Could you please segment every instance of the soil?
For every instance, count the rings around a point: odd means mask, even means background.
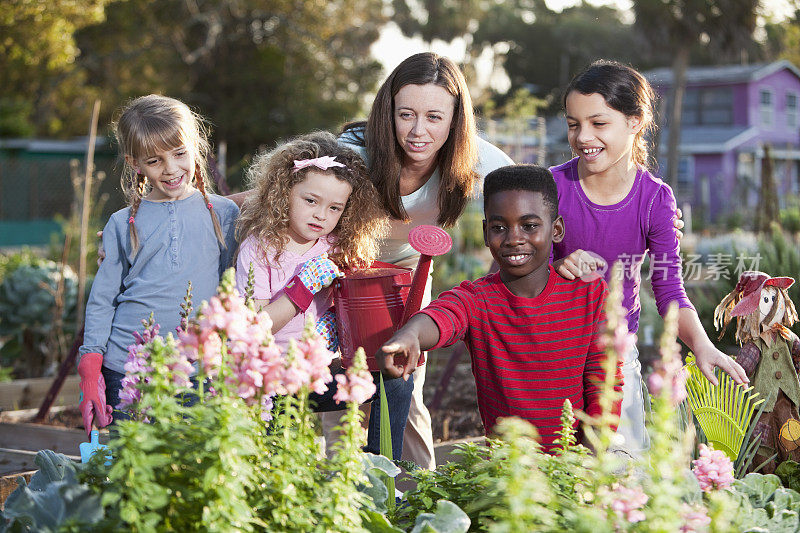
[[[441,403],[438,409],[430,409],[434,442],[439,442],[480,436],[484,435],[484,430],[478,409],[475,383],[471,368],[469,353],[464,348],[459,358],[459,362],[441,397]],[[442,386],[441,379],[453,349],[443,349],[430,353],[423,393],[426,404],[430,408],[436,392],[437,387]]]
[[[83,424],[82,417],[77,405],[71,406],[56,406],[51,409],[42,424],[52,426],[83,429]],[[27,423],[34,423],[34,419],[38,412],[38,409],[28,409],[30,410],[16,411],[0,412],[0,421]]]

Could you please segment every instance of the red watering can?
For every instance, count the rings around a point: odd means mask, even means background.
[[[334,287],[334,301],[338,333],[343,367],[350,367],[357,347],[364,347],[370,372],[378,370],[374,354],[412,315],[420,309],[430,268],[432,257],[447,253],[452,246],[452,238],[442,229],[436,226],[422,225],[413,229],[409,235],[409,244],[421,254],[417,267],[414,271],[410,269],[376,261],[370,268],[346,273],[344,277],[337,280]],[[424,364],[424,354],[418,364]]]

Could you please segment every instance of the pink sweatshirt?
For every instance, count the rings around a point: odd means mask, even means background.
[[[259,299],[272,300],[283,295],[283,288],[292,278],[300,272],[303,263],[311,259],[331,250],[333,246],[331,241],[321,237],[312,248],[302,255],[286,250],[281,254],[279,268],[266,266],[261,258],[257,243],[253,236],[249,236],[241,245],[236,263],[236,287],[242,295],[247,285],[248,271],[251,261],[254,268],[255,275],[254,298]],[[306,317],[311,315],[315,320],[330,308],[332,304],[332,297],[330,287],[317,293],[307,311],[296,315],[279,332],[273,332],[277,344],[286,350],[291,338],[299,339],[305,326]]]

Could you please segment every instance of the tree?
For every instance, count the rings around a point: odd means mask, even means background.
[[[756,215],[755,226],[757,231],[761,233],[770,233],[773,224],[779,224],[780,217],[776,187],[773,172],[773,162],[771,152],[771,148],[769,144],[763,144],[763,150],[764,154],[761,163],[759,199],[756,211]]]
[[[103,21],[105,7],[110,0],[52,0],[47,2],[24,0],[5,0],[0,15],[0,105],[0,112],[3,116],[0,126],[0,135],[60,135],[73,133],[73,122],[81,132],[85,130],[87,117],[95,95],[84,86],[85,72],[75,63],[80,53],[73,37],[77,29]]]
[[[527,87],[540,97],[550,96],[552,107],[560,107],[559,95],[574,74],[593,60],[600,58],[609,58],[641,65],[645,59],[641,52],[644,48],[639,39],[622,20],[622,13],[615,8],[607,6],[595,6],[582,2],[559,13],[552,11],[541,1],[529,2],[519,1],[494,4],[481,22],[475,36],[477,42],[492,44],[503,42],[508,46],[503,65],[512,83],[512,89]]]
[[[800,66],[800,0],[793,0],[792,5],[795,8],[793,14],[786,20],[779,21],[769,20],[765,25],[766,36],[765,45],[768,49],[769,59],[785,59],[791,62],[796,66]]]
[[[211,119],[217,140],[226,140],[233,162],[262,145],[270,145],[284,138],[320,128],[334,129],[342,122],[354,118],[361,109],[363,93],[373,90],[381,67],[367,52],[385,19],[381,12],[381,0],[334,0],[322,3],[313,1],[205,0],[155,0],[148,2],[126,2],[109,6],[107,22],[81,31],[77,38],[84,53],[80,61],[89,74],[89,83],[102,88],[112,102],[120,103],[133,96],[149,92],[162,92],[182,99]]]
[[[675,188],[677,179],[682,106],[686,83],[686,76],[692,48],[701,45],[723,52],[737,50],[751,42],[756,25],[759,0],[633,0],[633,7],[636,19],[635,24],[653,45],[672,55],[672,69],[673,75],[671,96],[669,102],[669,131],[667,165],[667,182]]]

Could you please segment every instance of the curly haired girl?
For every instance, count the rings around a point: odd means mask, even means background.
[[[378,254],[377,241],[386,234],[388,220],[377,192],[369,178],[363,160],[356,152],[337,142],[337,138],[327,132],[317,132],[299,137],[267,153],[258,154],[248,172],[249,185],[256,191],[243,205],[238,227],[241,244],[238,254],[236,280],[240,292],[246,285],[251,266],[255,274],[253,299],[272,317],[275,342],[285,348],[291,338],[299,338],[309,312],[319,318],[316,329],[327,339],[329,349],[334,352],[337,347],[330,291],[326,289],[340,273],[339,267],[361,268],[370,266]],[[399,459],[414,380],[393,379],[385,382],[386,397],[392,398],[389,415],[395,457]],[[324,394],[310,394],[316,411],[336,411],[344,408],[334,400],[338,382],[332,381]],[[380,454],[378,425],[369,424],[367,451]]]
[[[312,312],[316,318],[322,317],[331,306],[329,290],[324,290],[339,273],[338,268],[361,268],[369,266],[377,256],[379,239],[386,233],[387,221],[376,191],[369,179],[363,161],[356,152],[339,144],[331,133],[315,132],[295,139],[271,151],[257,155],[247,173],[248,182],[256,192],[243,205],[237,229],[241,244],[237,260],[237,286],[241,291],[246,285],[251,263],[255,273],[254,300],[271,315],[276,342],[285,346],[291,338],[298,338],[304,326],[307,312]]]

